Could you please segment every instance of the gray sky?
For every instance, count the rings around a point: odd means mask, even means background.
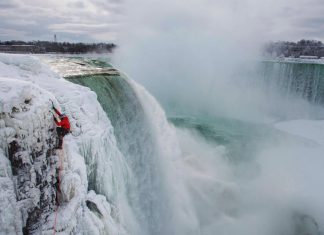
[[[0,0],[0,40],[52,40],[55,33],[59,41],[108,42],[118,42],[118,31],[122,28],[121,23],[132,10],[136,3],[141,4],[142,9],[146,7],[145,1],[127,0],[10,0]],[[172,4],[179,4],[183,3],[183,7],[193,6],[197,7],[200,3],[206,5],[210,4],[211,8],[215,10],[215,14],[222,15],[222,8],[226,14],[234,14],[225,16],[224,19],[228,17],[235,18],[239,21],[239,17],[248,15],[251,16],[251,21],[260,27],[267,27],[268,39],[279,40],[298,40],[302,38],[324,40],[324,0],[218,0],[178,0],[170,1],[158,0],[161,2],[169,2],[165,14],[166,19],[169,11],[173,8]],[[181,23],[182,17],[180,16],[172,19],[170,27],[174,27],[177,23]],[[239,9],[239,14],[224,8]],[[196,2],[196,4],[186,4],[186,2]],[[157,0],[145,0],[148,2],[157,1]],[[141,14],[137,8],[136,14]]]
[[[0,40],[20,39],[27,40],[52,40],[55,33],[60,41],[78,41],[91,42],[102,41],[107,42],[116,40],[116,29],[118,27],[120,16],[120,0],[0,0]]]

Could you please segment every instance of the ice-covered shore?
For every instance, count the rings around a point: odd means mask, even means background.
[[[38,58],[22,55],[16,55],[0,54],[0,210],[0,222],[1,234],[22,234],[23,230],[30,233],[53,234],[54,230],[60,234],[122,234],[126,233],[120,223],[119,213],[116,208],[120,199],[117,194],[124,189],[118,185],[124,178],[122,167],[126,167],[117,148],[110,122],[97,100],[96,95],[90,89],[67,82],[45,65]],[[99,195],[92,191],[88,191],[87,171],[84,157],[80,155],[80,151],[87,151],[89,158],[85,161],[94,162],[105,152],[104,147],[109,147],[110,151],[106,159],[101,159],[106,162],[96,170],[102,172],[111,172],[111,177],[106,177],[105,181],[109,190],[109,197]],[[56,134],[51,111],[51,100],[70,117],[72,134],[65,137],[63,150],[55,150]],[[59,203],[57,209],[56,194],[59,194]],[[58,189],[58,179],[61,183]],[[105,145],[100,144],[104,139]]]

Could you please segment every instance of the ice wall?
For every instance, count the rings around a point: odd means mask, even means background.
[[[127,202],[123,201],[123,188],[124,182],[127,178],[127,164],[121,159],[110,122],[97,100],[96,95],[87,88],[75,85],[66,81],[36,58],[28,56],[0,54],[0,94],[1,98],[0,109],[0,136],[1,140],[0,153],[0,182],[2,187],[0,201],[1,230],[9,234],[20,234],[24,232],[32,234],[53,234],[54,230],[59,234],[127,234],[130,230],[122,219],[121,212],[127,213]],[[70,118],[72,134],[65,137],[63,151],[53,150],[57,138],[51,112],[51,99],[55,106],[63,110]],[[94,168],[94,164],[98,164],[95,168],[97,177],[103,179],[97,183],[101,189],[96,192],[88,189],[88,177]],[[58,193],[58,175],[60,175],[60,193]],[[128,215],[127,225],[132,223],[132,218]],[[58,199],[55,194],[59,194],[58,203],[54,202]]]

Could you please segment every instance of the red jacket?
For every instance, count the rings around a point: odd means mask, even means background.
[[[70,130],[70,124],[69,120],[67,116],[63,116],[65,117],[62,117],[60,122],[58,122],[55,118],[54,120],[57,126],[59,126],[67,130]],[[57,109],[53,108],[56,113],[60,116],[62,115]]]

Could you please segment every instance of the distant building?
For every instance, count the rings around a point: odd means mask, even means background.
[[[302,55],[298,57],[301,59],[318,59],[318,57],[316,56],[308,56]]]

